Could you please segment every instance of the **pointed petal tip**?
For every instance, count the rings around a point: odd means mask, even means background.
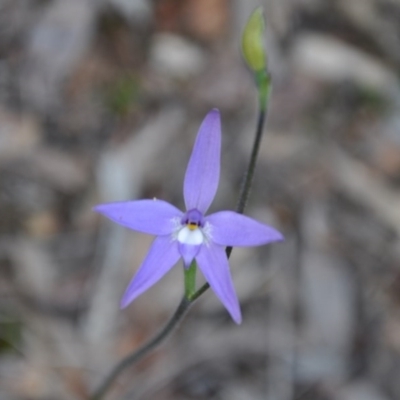
[[[240,312],[240,311],[239,309],[239,314],[234,316],[232,314],[232,318],[234,322],[238,325],[241,325],[242,321],[242,316]]]
[[[270,231],[266,234],[262,244],[266,245],[272,243],[276,243],[283,242],[285,239],[283,235],[278,231],[273,228],[269,227],[270,229]]]
[[[93,212],[101,213],[101,205],[95,205],[97,206],[93,206],[92,209]]]
[[[139,294],[132,293],[129,289],[129,285],[128,287],[124,293],[120,301],[120,308],[121,310],[126,308],[137,298]]]
[[[114,203],[101,203],[103,204],[98,204],[92,207],[92,211],[105,215],[109,206],[113,204]]]
[[[193,261],[193,258],[183,257],[182,255],[182,259],[184,267],[186,270],[189,269],[190,266],[192,261]]]
[[[120,303],[120,308],[121,310],[127,308],[127,307],[131,302],[131,300],[124,295],[121,300]]]
[[[221,117],[219,109],[215,108],[214,108],[209,111],[204,119],[204,120],[209,119],[207,120],[213,119],[218,125],[219,123],[219,130],[220,132]]]
[[[121,299],[119,306],[121,310],[122,310],[126,308],[128,304],[122,300]]]
[[[92,206],[92,211],[98,214],[100,214],[106,217],[108,217],[107,212],[107,204],[100,204],[93,207]]]
[[[216,116],[220,116],[220,112],[218,108],[212,108],[209,112],[208,114],[211,115],[209,114],[214,114]]]
[[[240,325],[241,325],[242,321],[242,317],[240,305],[238,299],[237,300],[237,304],[232,307],[227,307],[225,304],[225,307],[235,324]]]
[[[278,231],[276,231],[276,233],[275,238],[271,241],[276,242],[281,242],[285,241],[285,236],[284,238],[283,234]]]

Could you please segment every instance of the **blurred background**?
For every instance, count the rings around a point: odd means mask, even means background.
[[[115,225],[91,211],[100,202],[157,197],[183,208],[182,185],[185,169],[198,128],[206,113],[215,106],[221,110],[223,129],[222,175],[219,190],[210,212],[235,207],[256,124],[257,104],[254,83],[240,56],[239,41],[242,28],[254,8],[263,4],[267,21],[266,42],[274,85],[266,129],[247,213],[285,233],[286,242],[254,249],[234,249],[230,262],[245,321],[237,327],[210,290],[193,307],[180,328],[166,344],[118,379],[109,399],[330,400],[394,400],[400,398],[400,96],[398,78],[400,67],[400,1],[394,0],[162,0],[0,0],[0,400],[44,400],[85,399],[115,363],[158,330],[176,308],[183,291],[181,264],[125,310],[119,310],[119,299],[153,239]]]

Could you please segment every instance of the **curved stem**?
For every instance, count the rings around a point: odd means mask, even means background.
[[[261,109],[259,113],[258,118],[256,133],[254,140],[252,151],[248,166],[242,185],[239,198],[236,209],[237,213],[243,213],[247,203],[252,183],[260,146],[262,137],[263,129],[265,121],[266,113],[265,109]]]
[[[156,335],[140,348],[127,356],[118,363],[90,398],[92,400],[98,400],[102,399],[116,379],[124,370],[144,357],[152,350],[167,338],[179,324],[188,310],[192,302],[185,297],[183,297],[177,309],[165,326]]]
[[[178,307],[175,312],[162,330],[148,342],[122,360],[112,369],[110,373],[99,387],[90,398],[90,400],[101,400],[108,391],[118,376],[126,369],[144,357],[168,337],[178,325],[185,315],[190,305],[209,289],[210,285],[207,282],[192,294],[187,293],[182,299]],[[257,159],[266,117],[266,110],[268,94],[260,93],[259,98],[260,108],[255,136],[251,155],[241,189],[236,211],[239,213],[243,213],[246,206],[253,179]],[[228,259],[232,251],[232,247],[226,247],[226,252]]]

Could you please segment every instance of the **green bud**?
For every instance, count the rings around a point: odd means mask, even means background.
[[[265,27],[264,19],[262,9],[262,7],[258,7],[252,14],[248,20],[242,35],[242,52],[245,60],[248,65],[255,73],[266,69],[266,54],[264,50],[263,35]]]

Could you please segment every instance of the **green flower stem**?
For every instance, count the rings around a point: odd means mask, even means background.
[[[249,162],[242,185],[239,198],[236,209],[237,213],[243,213],[247,204],[248,199],[252,183],[260,146],[262,137],[263,129],[265,122],[266,112],[265,108],[261,108],[258,117],[257,128],[251,155]]]
[[[185,296],[189,301],[196,290],[196,280],[197,264],[195,260],[193,260],[189,268],[185,268],[184,271]]]
[[[196,266],[195,262],[185,271],[185,294],[175,312],[160,332],[141,347],[130,354],[123,359],[116,365],[94,393],[89,399],[92,400],[102,400],[114,382],[121,373],[129,367],[138,362],[165,340],[177,327],[183,319],[192,303],[211,287],[206,283],[195,292]],[[270,81],[267,74],[263,73],[264,77],[260,76],[256,76],[256,81],[259,93],[259,113],[255,137],[251,155],[241,189],[238,203],[236,209],[238,213],[243,213],[246,206],[252,182],[266,117],[266,112],[270,91]],[[226,247],[226,252],[228,259],[232,251],[232,247]]]
[[[266,70],[262,70],[255,73],[255,79],[258,90],[260,110],[265,113],[266,111],[269,98],[271,90],[271,79],[267,71]]]

